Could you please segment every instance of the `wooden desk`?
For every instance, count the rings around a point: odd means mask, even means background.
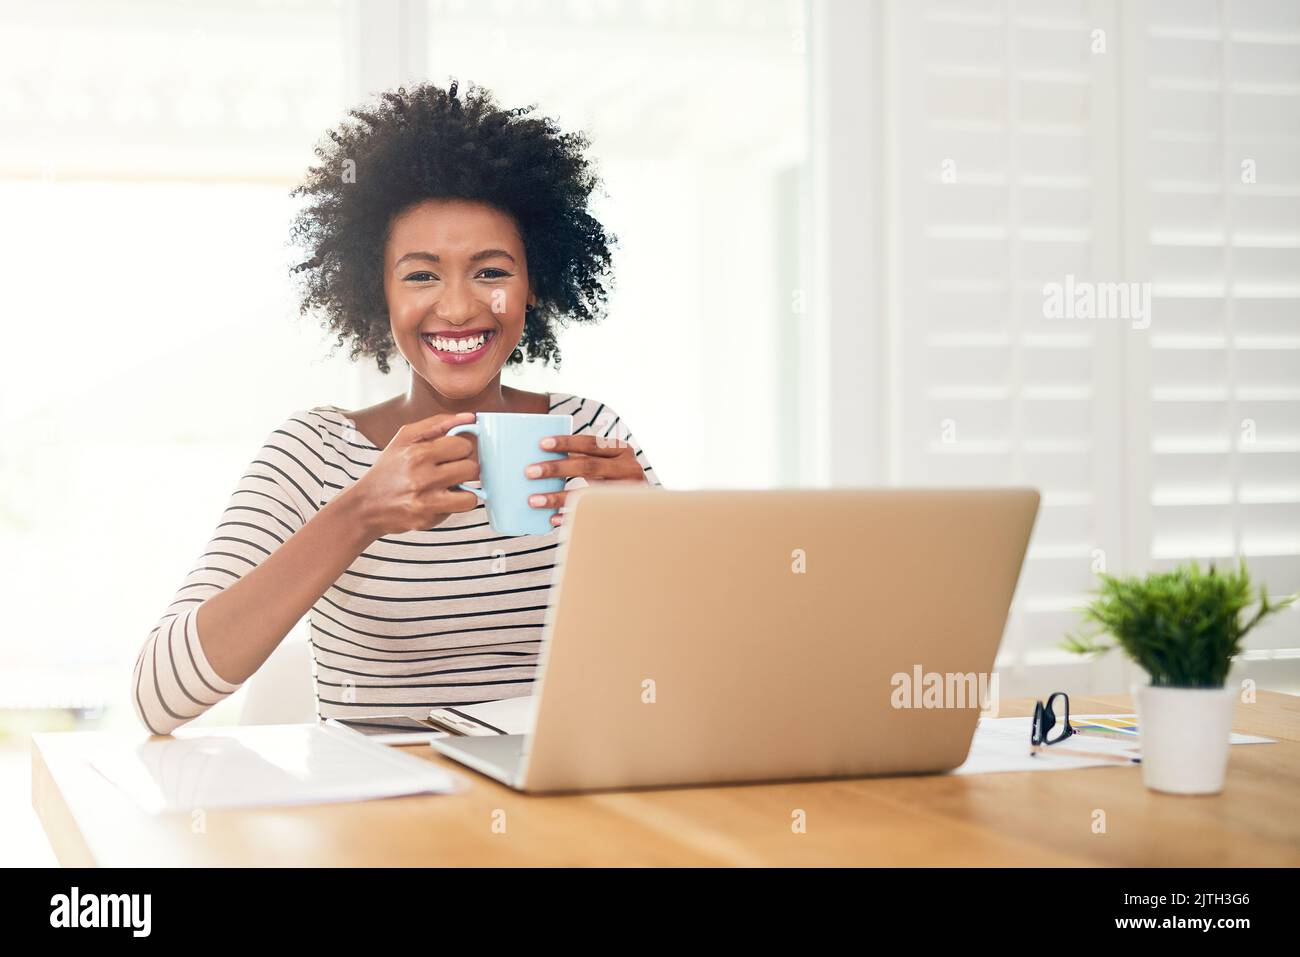
[[[525,797],[418,746],[407,751],[456,770],[469,786],[459,793],[296,808],[211,811],[203,833],[195,834],[188,813],[153,816],[144,813],[85,763],[106,736],[101,731],[33,735],[33,804],[63,865],[328,865],[332,866],[609,865],[1300,865],[1300,697],[1262,692],[1256,705],[1238,704],[1234,730],[1277,738],[1279,743],[1232,747],[1225,792],[1214,797],[1176,797],[1145,790],[1137,766],[974,776],[934,776],[675,789],[553,797]],[[1127,694],[1071,700],[1076,713],[1132,713]],[[1032,714],[1032,701],[1003,702],[1005,716]],[[806,812],[807,833],[792,833],[792,811]],[[1105,811],[1106,834],[1092,832],[1096,809]],[[495,833],[492,824],[505,812],[506,833]]]

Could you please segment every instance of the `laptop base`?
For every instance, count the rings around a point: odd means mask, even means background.
[[[519,788],[526,741],[529,735],[512,735],[454,736],[433,739],[430,743],[433,748],[448,757],[515,789]]]

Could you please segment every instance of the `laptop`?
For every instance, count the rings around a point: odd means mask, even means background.
[[[1039,492],[1027,488],[943,489],[679,490],[611,483],[571,491],[543,633],[530,733],[434,739],[432,748],[521,792],[544,793],[927,773],[955,769],[967,756],[982,702],[968,689],[991,674],[1038,507]]]

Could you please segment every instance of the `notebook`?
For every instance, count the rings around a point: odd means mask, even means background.
[[[470,736],[525,734],[533,732],[535,721],[536,696],[530,695],[471,705],[430,709],[429,720],[438,727],[455,735]]]

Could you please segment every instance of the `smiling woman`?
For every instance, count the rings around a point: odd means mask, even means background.
[[[567,321],[592,322],[604,316],[612,238],[587,209],[598,181],[584,152],[589,143],[583,133],[562,133],[550,119],[531,116],[531,107],[502,111],[487,90],[471,87],[462,100],[454,80],[446,91],[430,84],[383,94],[375,107],[350,111],[352,119],[329,134],[330,143],[316,152],[322,161],[294,193],[310,201],[295,223],[294,235],[308,247],[311,256],[297,268],[304,281],[303,311],[321,313],[340,341],[352,340],[352,356],[373,355],[383,373],[400,330],[390,327],[394,279],[418,276],[414,287],[450,283],[446,268],[475,266],[475,278],[481,269],[492,248],[505,252],[512,273],[489,288],[475,287],[475,298],[490,297],[494,313],[521,320],[525,298],[532,307],[517,350],[507,352],[506,364],[559,357],[553,326]],[[455,243],[458,263],[439,261],[448,251],[430,248],[432,239]],[[416,268],[393,275],[400,259]],[[464,245],[471,236],[486,243],[472,250]],[[461,299],[447,304],[452,311],[465,305]],[[468,289],[446,289],[459,296]],[[413,297],[427,303],[427,293]]]
[[[503,363],[487,361],[470,369],[470,364],[491,358],[504,342],[508,347],[502,361],[525,333],[527,314],[536,309],[536,297],[531,294],[522,239],[510,216],[482,203],[459,200],[428,200],[412,206],[395,217],[389,232],[385,255],[384,288],[392,336],[410,364],[428,366],[428,377],[447,398],[478,385],[483,369],[497,370]]]
[[[543,438],[528,478],[565,478],[563,491],[528,497],[532,508],[562,509],[569,490],[606,481],[660,484],[625,421],[605,402],[566,393],[532,393],[501,386],[501,368],[512,362],[559,359],[553,327],[566,318],[592,322],[602,312],[609,255],[605,232],[585,209],[595,181],[582,154],[583,138],[560,134],[550,122],[498,110],[487,92],[473,90],[462,104],[454,81],[447,91],[429,86],[384,95],[379,108],[354,110],[297,193],[311,197],[294,230],[311,254],[300,266],[304,312],[319,312],[341,342],[352,339],[352,358],[372,356],[384,370],[394,347],[410,367],[406,392],[364,410],[346,411],[330,404],[296,411],[271,433],[237,485],[210,542],[141,649],[133,673],[133,698],[139,719],[154,733],[168,733],[232,693],[257,670],[303,615],[310,617],[319,716],[425,715],[430,708],[531,694],[558,541],[551,535],[494,536],[477,495],[456,485],[477,482],[479,470],[472,439],[447,432],[480,412],[571,414],[574,434]],[[542,460],[543,448],[565,453],[562,459]]]

